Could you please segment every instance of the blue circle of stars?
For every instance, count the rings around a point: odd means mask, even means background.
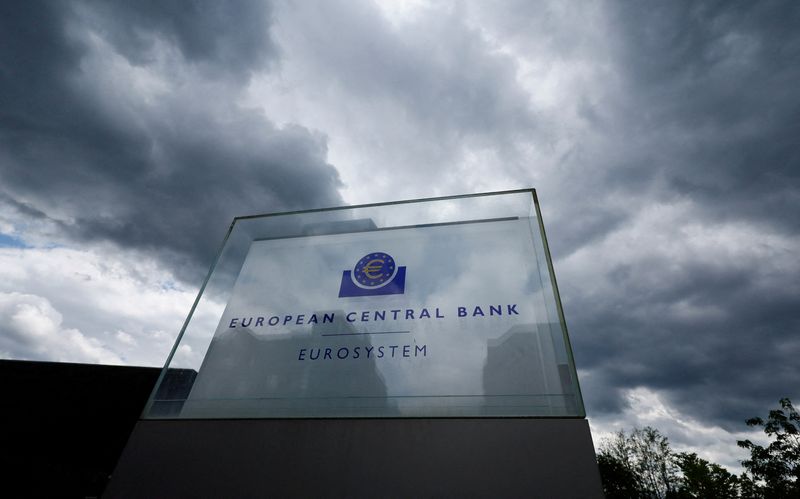
[[[361,285],[369,287],[377,287],[388,283],[394,273],[395,267],[395,262],[391,256],[382,252],[375,252],[366,255],[358,261],[354,269],[354,278]]]

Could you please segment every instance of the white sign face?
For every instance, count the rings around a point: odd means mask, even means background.
[[[277,417],[504,415],[528,415],[521,407],[538,407],[537,414],[568,414],[574,391],[569,380],[563,333],[557,318],[548,316],[541,280],[533,242],[531,219],[515,218],[506,220],[255,241],[251,245],[226,308],[180,416],[201,418],[222,405],[233,418],[267,414]]]

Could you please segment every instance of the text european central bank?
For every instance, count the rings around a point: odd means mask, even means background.
[[[239,218],[233,224],[223,248],[167,366],[197,369],[196,378],[174,380],[166,370],[148,409],[149,418],[298,417],[583,416],[583,409],[535,194],[531,190]]]

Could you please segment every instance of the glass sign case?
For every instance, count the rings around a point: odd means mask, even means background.
[[[522,190],[235,218],[179,336],[143,415],[146,419],[219,418],[432,417],[581,417],[585,415],[535,190]]]

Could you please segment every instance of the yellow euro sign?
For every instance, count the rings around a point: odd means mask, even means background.
[[[376,279],[382,276],[381,270],[384,264],[384,260],[378,259],[373,259],[366,264],[363,268],[364,274],[370,279]]]

